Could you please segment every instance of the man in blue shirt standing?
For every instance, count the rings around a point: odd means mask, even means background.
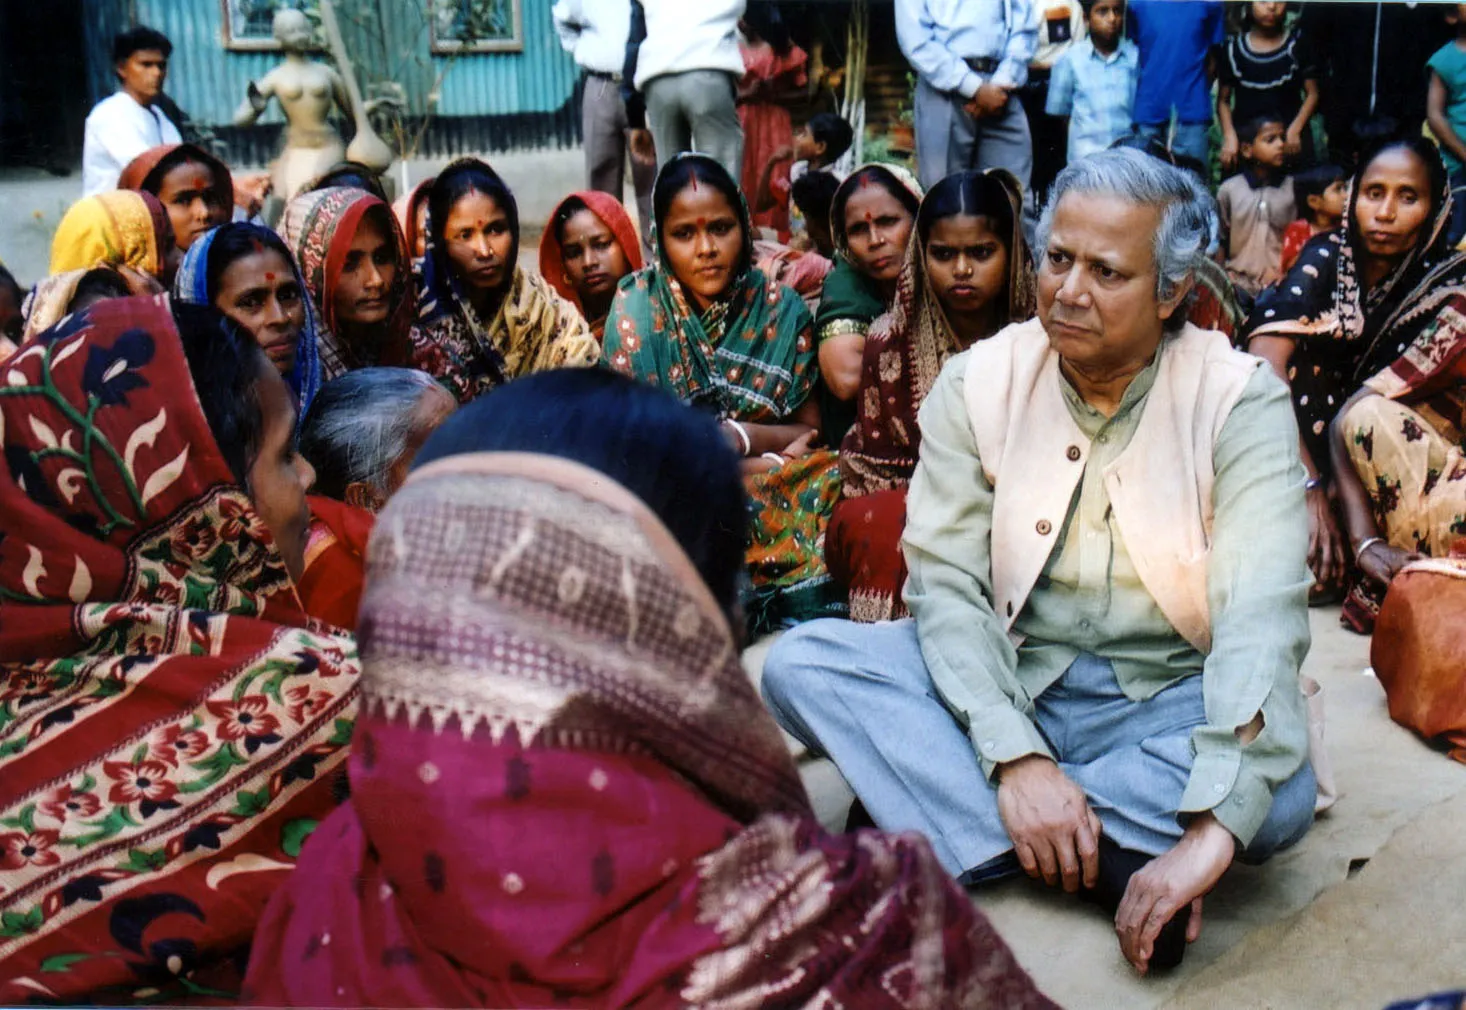
[[[1012,171],[1028,192],[1032,171],[1032,146],[1029,126],[1016,92],[1027,80],[1027,69],[1038,44],[1038,11],[1034,0],[895,0],[895,16],[899,47],[918,75],[914,104],[918,173],[923,186],[929,189],[948,174],[966,169],[999,167]]]
[[[1166,143],[1174,114],[1176,128],[1167,145],[1173,153],[1188,156],[1205,164],[1208,159],[1208,133],[1211,123],[1210,79],[1213,73],[1211,50],[1225,40],[1224,8],[1220,0],[1132,0],[1128,5],[1139,53],[1139,73],[1133,115],[1136,133]]]

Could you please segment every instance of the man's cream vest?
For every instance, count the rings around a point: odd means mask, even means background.
[[[1203,654],[1210,649],[1207,565],[1213,516],[1214,446],[1224,424],[1255,370],[1264,363],[1231,347],[1223,334],[1187,324],[1180,333],[1163,339],[1158,372],[1130,444],[1104,471],[1103,480],[1123,544],[1147,590],[1175,629]],[[1059,362],[1038,319],[1013,325],[971,348],[965,371],[965,401],[985,475],[995,489],[991,543],[993,606],[1009,632],[1053,551],[1090,453],[1090,442],[1074,421],[1062,395]]]

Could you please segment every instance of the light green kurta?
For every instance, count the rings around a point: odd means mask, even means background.
[[[1144,700],[1180,678],[1201,674],[1208,721],[1191,736],[1197,756],[1181,805],[1181,814],[1210,810],[1245,846],[1269,813],[1273,790],[1300,768],[1307,752],[1306,717],[1296,677],[1309,645],[1306,556],[1308,531],[1296,426],[1286,388],[1267,368],[1257,369],[1224,424],[1214,449],[1213,529],[1207,576],[1213,647],[1205,657],[1175,630],[1141,582],[1112,515],[1102,473],[1127,447],[1139,423],[1166,344],[1153,362],[1131,382],[1113,419],[1087,406],[1067,381],[1060,383],[1072,418],[1090,440],[1084,472],[1053,552],[1013,627],[1023,644],[1015,648],[992,607],[990,544],[994,490],[984,475],[964,399],[966,354],[949,361],[920,412],[921,458],[910,489],[904,548],[910,573],[905,595],[932,678],[950,709],[963,722],[989,776],[997,765],[1033,753],[1053,755],[1032,720],[1033,700],[1060,677],[1081,651],[1109,659],[1127,697]],[[1257,711],[1244,713],[1237,723],[1212,724],[1222,712],[1237,716],[1242,697],[1262,697],[1263,732],[1244,746],[1236,733]]]

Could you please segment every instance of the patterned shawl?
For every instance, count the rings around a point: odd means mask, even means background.
[[[68,314],[70,304],[81,280],[89,271],[89,267],[52,275],[39,282],[26,298],[23,310],[25,321],[22,340],[28,341],[41,332],[52,327]]]
[[[410,331],[414,307],[411,286],[410,260],[404,238],[390,209],[372,194],[356,188],[334,187],[297,194],[286,206],[279,233],[293,253],[320,322],[317,333],[323,382],[355,369],[376,366],[407,367],[412,357]],[[376,205],[385,208],[392,240],[396,244],[398,269],[388,296],[392,306],[385,328],[385,339],[381,348],[349,346],[340,337],[334,306],[336,283],[363,215]]]
[[[874,325],[865,346],[856,425],[846,434],[840,453],[844,497],[852,498],[878,491],[906,487],[915,469],[920,441],[917,414],[945,362],[962,349],[932,289],[925,268],[925,248],[918,235],[913,235],[892,310]],[[1014,226],[1007,240],[1010,270],[1004,310],[999,316],[994,332],[1011,322],[1026,320],[1034,314],[1036,292],[1031,258],[1021,230],[1021,190],[1016,180],[1004,170],[988,170],[1003,182],[1013,209]]]
[[[158,145],[145,151],[129,162],[120,175],[118,190],[148,191],[152,192],[161,186],[162,179],[150,179],[163,160],[176,152],[182,155],[179,163],[191,161],[202,164],[209,168],[214,182],[212,189],[219,206],[227,213],[231,212],[235,203],[232,176],[228,166],[221,160],[194,144]]]
[[[610,1006],[1049,1007],[963,891],[941,872],[925,839],[868,832],[833,838],[815,824],[786,746],[742,669],[727,621],[673,537],[639,500],[600,473],[561,459],[519,454],[474,454],[437,461],[415,473],[382,512],[370,547],[368,588],[362,605],[363,707],[350,764],[352,799],[320,827],[256,935],[246,999],[266,1005]]]
[[[102,265],[128,265],[155,276],[161,276],[174,243],[171,223],[162,204],[151,194],[120,190],[86,197],[73,204],[62,219],[53,238],[49,273],[55,274]]]
[[[310,297],[306,295],[302,300],[305,318],[298,341],[296,358],[292,369],[285,377],[295,396],[299,420],[304,418],[323,381],[320,357],[316,314]],[[214,228],[197,238],[185,254],[174,283],[174,297],[183,302],[202,305],[213,304],[207,281],[209,250],[221,229]],[[309,291],[299,267],[292,257],[287,257],[303,295]],[[263,227],[244,223],[237,223],[221,226],[256,228]]]
[[[604,343],[604,358],[613,369],[669,390],[683,401],[703,405],[722,416],[755,423],[773,423],[789,417],[806,400],[818,376],[811,317],[800,296],[790,289],[770,283],[753,265],[752,226],[745,200],[736,207],[744,232],[743,268],[722,298],[700,314],[696,312],[670,267],[659,232],[653,227],[657,263],[622,280],[609,313]],[[704,155],[684,154],[672,160],[691,158],[713,163]]]
[[[541,276],[564,298],[574,304],[584,313],[584,306],[580,303],[576,292],[565,273],[561,247],[554,224],[565,202],[571,199],[579,199],[611,230],[626,259],[631,271],[642,270],[644,265],[641,244],[635,226],[621,202],[611,195],[595,191],[578,191],[561,202],[550,215],[549,224],[542,236],[539,249],[539,268]],[[603,336],[605,317],[588,321],[599,340]]]
[[[304,835],[335,806],[332,786],[355,715],[357,668],[352,641],[320,632],[306,618],[269,533],[223,460],[202,412],[165,297],[107,300],[42,334],[7,363],[9,379],[0,390],[0,430],[7,466],[0,474],[0,924],[0,1003],[92,1001],[107,1004],[203,1000],[237,991],[241,958],[270,894],[292,866]]]
[[[1259,336],[1289,336],[1311,345],[1331,345],[1332,354],[1347,358],[1350,393],[1366,378],[1386,367],[1431,325],[1438,307],[1466,290],[1466,256],[1449,249],[1446,232],[1450,221],[1453,198],[1448,186],[1433,194],[1434,211],[1417,244],[1387,276],[1366,292],[1361,291],[1357,261],[1363,245],[1356,217],[1359,176],[1350,185],[1344,228],[1322,233],[1309,241],[1284,279],[1261,294],[1244,330],[1243,341]]]
[[[600,345],[574,304],[563,298],[542,278],[525,273],[517,264],[520,235],[518,209],[512,193],[487,164],[469,158],[496,183],[497,192],[491,194],[506,212],[513,239],[509,261],[515,264],[492,319],[480,320],[453,269],[446,245],[439,242],[430,226],[425,257],[414,265],[418,290],[417,322],[412,331],[415,366],[434,376],[463,404],[496,387],[523,375],[559,367],[593,366],[600,357]],[[456,161],[443,170],[445,175],[461,163]]]

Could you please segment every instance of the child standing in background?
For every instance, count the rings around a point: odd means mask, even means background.
[[[774,152],[762,167],[756,190],[745,191],[752,201],[755,218],[773,208],[782,208],[788,220],[788,233],[782,240],[806,249],[807,227],[798,203],[791,199],[792,186],[807,174],[814,172],[835,173],[837,182],[844,178],[833,167],[848,151],[853,141],[853,129],[847,121],[833,113],[817,113],[793,135],[793,145]],[[793,164],[785,166],[793,158]]]
[[[1218,71],[1217,115],[1222,138],[1221,158],[1224,172],[1236,167],[1240,141],[1234,126],[1265,115],[1279,118],[1285,127],[1285,150],[1287,157],[1307,163],[1313,159],[1313,146],[1310,122],[1320,103],[1319,73],[1316,60],[1306,39],[1287,29],[1287,2],[1252,2],[1245,8],[1242,31],[1230,37],[1222,48]]]
[[[1225,268],[1239,292],[1255,298],[1261,291],[1281,278],[1282,238],[1284,230],[1296,215],[1292,180],[1285,175],[1285,124],[1276,116],[1264,116],[1243,123],[1237,131],[1243,170],[1225,181],[1216,194],[1226,256]]]
[[[1113,142],[1130,133],[1138,67],[1138,51],[1134,43],[1123,37],[1125,16],[1123,0],[1084,0],[1083,4],[1089,36],[1066,50],[1053,68],[1046,108],[1047,115],[1068,118],[1068,158],[1071,162],[1108,148]]]
[[[1283,237],[1281,271],[1286,274],[1307,242],[1316,235],[1341,227],[1345,213],[1347,196],[1346,177],[1343,169],[1336,165],[1323,165],[1296,174],[1293,178],[1293,190],[1298,216],[1285,230]]]
[[[1466,99],[1466,4],[1455,4],[1447,11],[1446,19],[1455,29],[1458,37],[1439,49],[1427,63],[1430,73],[1427,97],[1427,120],[1440,145],[1455,199],[1448,228],[1448,243],[1454,247],[1466,233],[1466,193],[1461,192],[1466,185]]]

